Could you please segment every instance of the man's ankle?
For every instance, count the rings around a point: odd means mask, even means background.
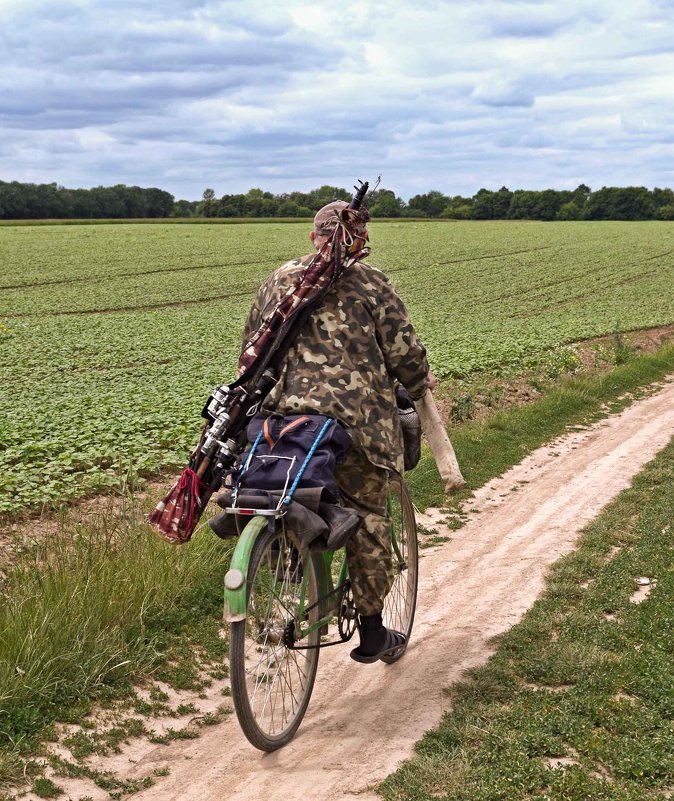
[[[373,655],[379,652],[385,644],[387,635],[387,631],[383,624],[382,617],[382,612],[373,614],[360,616],[360,640],[359,651],[366,656]]]
[[[360,615],[360,620],[361,628],[372,629],[376,629],[383,625],[382,616],[382,611],[368,615]]]

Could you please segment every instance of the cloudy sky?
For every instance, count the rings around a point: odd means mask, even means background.
[[[344,186],[382,173],[382,184],[405,197],[434,188],[450,194],[472,194],[480,188],[572,188],[584,181],[594,189],[604,185],[674,186],[674,2],[667,0],[579,0],[527,2],[511,0],[345,0],[317,2],[302,0],[165,0],[151,3],[122,0],[0,0],[0,179],[58,183],[75,188],[122,183],[164,187],[179,197],[196,200],[208,185],[219,195],[259,187],[276,192],[309,189],[326,183]]]

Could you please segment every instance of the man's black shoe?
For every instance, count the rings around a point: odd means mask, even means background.
[[[383,656],[390,656],[398,649],[405,645],[406,639],[404,635],[391,629],[387,629],[383,624],[381,612],[372,615],[360,616],[360,645],[350,653],[351,658],[360,663],[372,663],[377,661]]]

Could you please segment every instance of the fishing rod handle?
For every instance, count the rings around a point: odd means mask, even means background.
[[[369,182],[363,182],[359,180],[360,187],[353,187],[356,190],[348,208],[354,210],[358,210],[362,204],[369,187]]]

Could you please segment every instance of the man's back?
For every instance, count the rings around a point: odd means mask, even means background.
[[[432,381],[424,349],[415,332],[404,305],[383,272],[357,260],[368,252],[367,211],[355,199],[351,207],[341,200],[330,203],[317,212],[310,238],[318,254],[291,261],[274,272],[261,287],[244,329],[244,354],[255,331],[263,332],[265,323],[296,309],[302,294],[320,289],[321,267],[333,268],[327,275],[336,277],[333,285],[320,299],[285,356],[283,371],[263,410],[284,413],[317,412],[340,420],[351,436],[352,444],[334,473],[342,505],[359,513],[362,522],[346,544],[351,591],[359,614],[360,645],[350,653],[355,661],[371,663],[390,655],[405,644],[405,634],[385,627],[381,613],[393,579],[392,526],[388,504],[390,469],[403,470],[401,429],[396,409],[394,385],[397,379],[415,399],[421,398]]]
[[[423,346],[418,339],[402,302],[384,272],[359,261],[345,271],[296,338],[286,357],[286,364],[278,383],[265,405],[265,409],[286,413],[315,412],[334,417],[346,426],[356,447],[365,453],[374,464],[402,471],[401,433],[397,414],[393,380],[398,379],[414,397],[420,397],[426,389],[428,367]],[[254,330],[294,282],[310,257],[288,262],[272,274],[262,286],[245,328],[244,339]]]

